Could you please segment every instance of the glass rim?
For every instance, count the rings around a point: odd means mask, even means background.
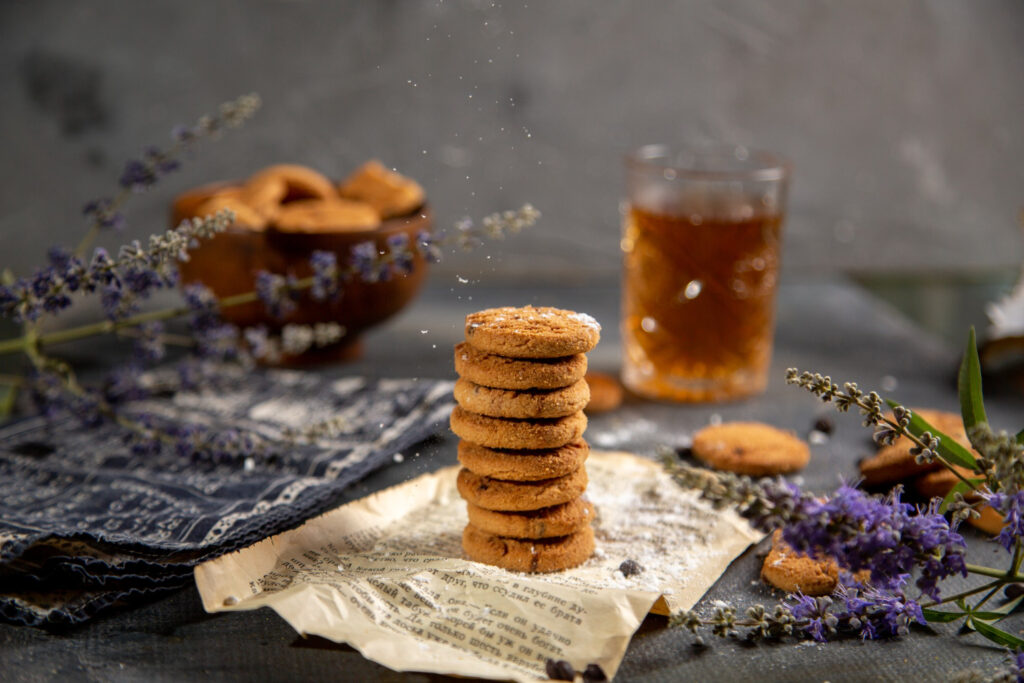
[[[792,170],[792,162],[778,155],[764,150],[736,144],[718,143],[680,145],[675,147],[665,144],[650,144],[637,147],[625,155],[625,165],[632,170],[656,170],[663,173],[667,170],[675,171],[676,179],[716,181],[741,180],[764,181],[782,181],[788,178]],[[745,167],[727,168],[701,168],[677,162],[681,153],[690,153],[695,157],[716,155],[733,158],[739,164],[749,164]]]

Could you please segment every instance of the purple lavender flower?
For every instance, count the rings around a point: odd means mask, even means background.
[[[135,359],[141,363],[151,363],[163,359],[166,351],[163,339],[164,325],[159,321],[151,321],[138,327],[139,336],[136,340],[133,351]]]
[[[881,589],[896,589],[917,566],[922,570],[916,584],[923,593],[934,599],[939,599],[938,581],[954,574],[967,575],[965,560],[966,544],[934,506],[914,512],[913,507],[901,502],[898,490],[884,500],[870,496],[855,488],[844,486],[826,501],[804,496],[796,499],[801,511],[796,520],[784,527],[783,538],[797,550],[833,557],[841,567],[853,572],[869,569],[871,573],[871,584]]]
[[[218,299],[210,289],[200,283],[192,283],[182,288],[182,296],[186,305],[192,311],[189,323],[192,332],[201,332],[206,329],[219,325],[221,322]]]
[[[381,274],[378,266],[379,258],[379,252],[375,243],[371,241],[366,241],[353,246],[350,251],[350,266],[359,278],[366,282],[378,282],[381,278]]]
[[[335,253],[327,251],[314,251],[310,259],[310,264],[313,270],[314,278],[311,294],[314,299],[322,301],[335,298],[339,292],[337,259]]]
[[[212,359],[225,360],[237,357],[239,350],[238,344],[239,332],[235,325],[226,323],[206,327],[200,330],[193,330],[196,343],[196,352],[198,356]]]
[[[998,542],[1009,552],[1011,552],[1018,538],[1024,537],[1024,499],[1024,491],[1019,491],[1014,494],[1009,494],[1002,492],[994,494],[986,493],[981,494],[987,501],[989,505],[1003,514],[1004,522],[1003,528],[997,538]]]
[[[429,231],[423,230],[418,233],[416,243],[416,247],[419,253],[430,263],[438,263],[441,259],[441,250],[438,244],[439,240],[434,234]]]
[[[859,630],[861,637],[865,640],[905,635],[912,623],[926,624],[922,609],[919,603],[905,596],[902,584],[891,590],[883,590],[876,587],[865,587],[851,580],[851,576],[846,574],[841,581],[836,595],[843,601],[845,611],[841,610],[836,613],[837,618],[852,628]]]
[[[837,617],[831,613],[830,609],[832,602],[830,598],[822,596],[816,598],[800,593],[793,597],[795,601],[790,607],[793,617],[799,621],[808,620],[803,630],[817,641],[822,642],[827,640],[827,636],[835,633],[839,621]]]
[[[47,252],[47,258],[51,266],[60,271],[65,271],[72,257],[72,253],[65,248],[59,245],[52,245]]]
[[[409,237],[404,233],[397,233],[388,237],[386,241],[391,258],[391,269],[394,274],[399,275],[405,275],[413,271],[413,254],[409,247]]]
[[[123,230],[126,222],[123,214],[114,210],[114,201],[108,197],[88,202],[83,208],[83,214],[87,217],[92,219],[96,225],[101,228],[119,231]]]
[[[269,313],[276,318],[283,318],[295,310],[294,295],[290,278],[260,270],[257,276],[256,283],[256,290],[257,294]]]
[[[117,284],[112,282],[103,287],[101,294],[101,304],[108,318],[115,320],[125,316],[135,308],[135,304],[130,299],[126,299],[124,290]]]

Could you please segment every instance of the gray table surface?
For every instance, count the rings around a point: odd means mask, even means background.
[[[817,416],[833,415],[836,427],[830,442],[813,446],[812,462],[800,476],[807,487],[825,492],[856,473],[856,460],[869,450],[868,434],[854,415],[834,415],[808,394],[783,382],[784,369],[793,366],[825,373],[840,381],[855,380],[864,388],[895,387],[885,393],[910,405],[957,410],[954,375],[959,353],[917,329],[902,316],[850,284],[834,280],[784,281],[780,292],[775,355],[767,394],[753,400],[719,405],[679,405],[630,399],[618,412],[593,418],[587,435],[594,445],[651,454],[658,443],[679,444],[716,415],[724,420],[757,419],[806,434]],[[196,590],[189,586],[166,597],[107,616],[62,634],[0,624],[0,680],[296,680],[431,680],[445,677],[394,673],[367,660],[351,648],[316,638],[302,638],[270,610],[214,615],[204,614]],[[667,629],[665,618],[650,616],[633,639],[616,680],[672,681],[677,680],[945,680],[969,668],[992,673],[1001,663],[1005,653],[974,634],[958,635],[953,627],[922,628],[897,641],[865,643],[852,639],[822,645],[810,643],[751,644],[716,640],[703,648],[692,647],[689,634]],[[364,357],[354,363],[318,372],[383,376],[452,377],[451,346],[461,337],[464,314],[494,305],[551,305],[589,312],[604,323],[603,340],[591,356],[591,368],[615,372],[618,365],[618,289],[613,285],[551,289],[486,287],[480,284],[433,282],[409,309],[367,337]],[[447,434],[410,457],[347,489],[338,504],[455,462],[455,440]],[[761,548],[754,547],[737,559],[699,604],[725,600],[741,606],[780,598],[758,581]],[[1013,397],[989,397],[989,418],[998,427],[1020,429],[1024,402]],[[1003,549],[967,529],[974,561],[1000,566],[1006,561]],[[1013,617],[1002,624],[1013,632],[1024,629],[1024,619]],[[968,584],[952,580],[950,591]]]

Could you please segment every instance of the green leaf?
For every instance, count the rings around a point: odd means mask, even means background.
[[[951,622],[966,616],[967,613],[963,612],[949,612],[937,610],[929,608],[923,608],[922,611],[925,618],[928,622],[935,623],[946,623]]]
[[[1024,444],[1024,429],[1023,429],[1017,433],[1015,438],[1018,443],[1023,444]]]
[[[915,436],[919,436],[927,431],[941,440],[937,453],[952,464],[959,465],[977,472],[976,457],[952,438],[931,425],[914,411],[908,426],[906,430]],[[901,405],[892,400],[886,400],[890,407]]]
[[[13,411],[18,388],[17,385],[0,385],[0,419],[9,416]]]
[[[1018,607],[1024,599],[1024,593],[1000,606],[990,610],[970,612],[973,620],[983,620],[987,622],[996,622],[1006,617]]]
[[[946,494],[941,503],[939,509],[939,514],[945,514],[957,493],[965,494],[985,481],[983,478],[968,478],[968,481],[975,486],[973,487],[962,481],[958,481],[950,491]]]
[[[977,632],[994,642],[1014,650],[1024,648],[1024,640],[992,625],[980,620],[971,620]]]
[[[968,432],[976,425],[988,422],[983,402],[980,362],[977,348],[975,331],[972,325],[969,332],[967,347],[964,352],[958,375],[958,390],[962,417],[965,428]]]

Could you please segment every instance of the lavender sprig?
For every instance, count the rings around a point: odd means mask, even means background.
[[[44,313],[55,314],[71,306],[70,294],[77,292],[99,293],[106,313],[111,320],[124,318],[135,310],[139,300],[148,297],[153,291],[173,286],[177,283],[176,262],[187,260],[189,248],[223,230],[233,221],[233,213],[223,209],[215,215],[183,221],[178,227],[151,237],[146,249],[137,240],[122,246],[116,259],[110,257],[106,250],[97,247],[88,266],[76,256],[58,257],[51,253],[51,265],[37,271],[29,278],[22,278],[9,285],[0,285],[0,315],[22,322],[38,320]]]
[[[830,497],[821,498],[802,491],[793,483],[780,478],[755,480],[726,473],[713,473],[686,465],[674,459],[666,460],[666,468],[682,486],[699,489],[703,498],[717,507],[732,505],[757,528],[766,532],[782,527],[784,540],[796,550],[815,556],[834,558],[840,567],[852,573],[870,569],[872,587],[895,591],[915,569],[920,573],[915,583],[921,592],[936,601],[940,600],[939,581],[953,575],[967,576],[965,556],[966,542],[932,506],[917,510],[900,500],[899,490],[883,499],[843,485]]]
[[[90,201],[83,209],[83,213],[90,221],[90,228],[74,253],[81,258],[99,231],[106,229],[121,230],[125,224],[125,219],[120,210],[131,194],[147,191],[163,177],[179,168],[181,156],[196,143],[204,139],[215,139],[225,130],[240,126],[253,116],[262,104],[257,94],[248,94],[222,104],[216,114],[201,116],[193,126],[176,126],[172,132],[173,144],[168,148],[147,147],[139,158],[127,162],[118,180],[122,191],[114,197],[105,197]]]

